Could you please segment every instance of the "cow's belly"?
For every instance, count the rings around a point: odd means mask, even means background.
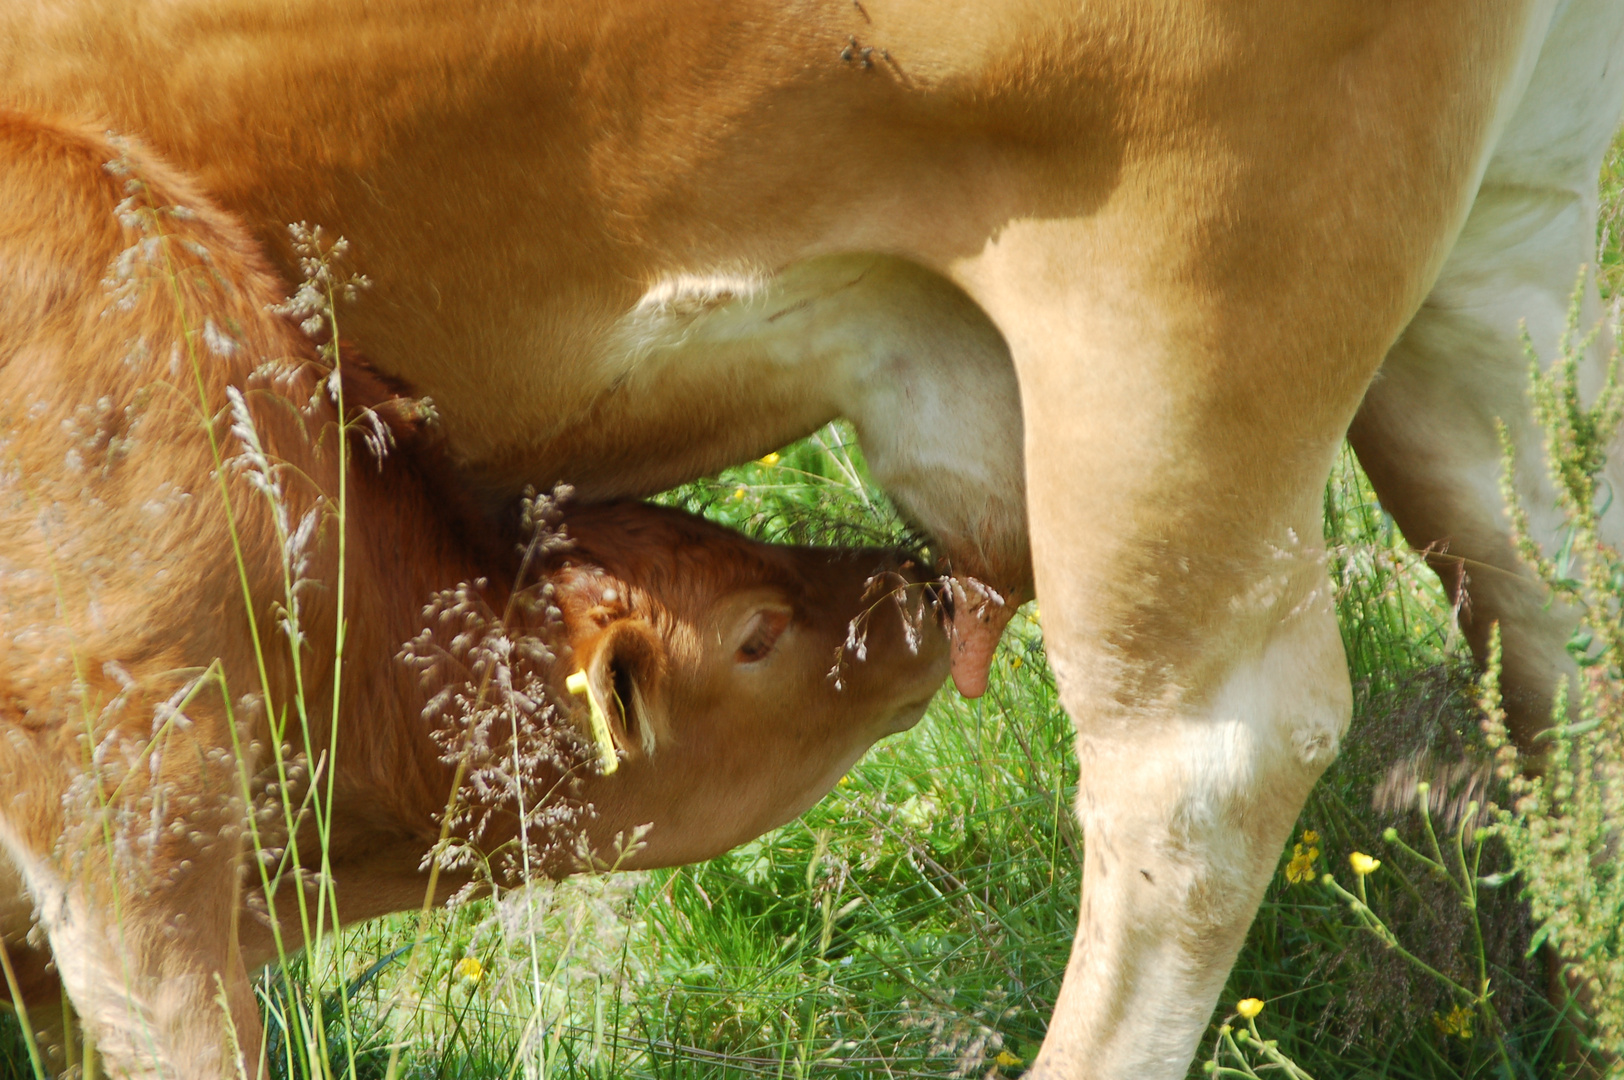
[[[691,274],[665,276],[601,334],[595,359],[581,375],[597,391],[595,404],[585,415],[555,417],[543,441],[525,447],[518,462],[542,462],[592,496],[642,495],[772,450],[843,414],[854,422],[866,443],[880,447],[900,429],[916,430],[925,456],[976,469],[950,432],[991,439],[986,452],[1014,458],[986,465],[1006,478],[1019,472],[1019,446],[1000,446],[999,433],[1020,430],[1020,408],[1015,377],[1003,338],[981,310],[952,283],[907,261],[874,254],[806,259],[771,275]],[[538,480],[519,463],[505,482]]]
[[[1558,6],[1521,97],[1495,143],[1472,208],[1427,300],[1406,335],[1453,338],[1449,347],[1430,347],[1440,367],[1453,370],[1464,391],[1488,373],[1473,367],[1500,365],[1506,340],[1517,349],[1524,322],[1536,347],[1547,356],[1556,348],[1580,266],[1594,262],[1598,172],[1624,106],[1624,7],[1611,0],[1571,0]]]
[[[682,275],[662,279],[604,333],[596,359],[582,377],[600,390],[588,409],[555,417],[553,425],[487,474],[493,492],[504,496],[524,483],[570,482],[585,499],[645,495],[780,447],[840,415],[854,422],[876,481],[972,573],[1003,575],[1026,562],[1022,415],[1017,381],[1004,339],[980,308],[951,282],[908,261],[886,256],[853,255],[804,259],[773,275]]]

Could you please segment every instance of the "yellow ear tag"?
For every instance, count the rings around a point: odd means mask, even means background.
[[[592,734],[600,752],[600,772],[605,776],[617,771],[619,763],[606,712],[596,696],[591,690],[587,674],[583,671],[577,671],[566,678],[566,688],[572,695],[583,695],[587,698],[590,710]]]

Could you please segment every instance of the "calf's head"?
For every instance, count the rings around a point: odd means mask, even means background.
[[[589,730],[593,698],[606,716],[616,758],[611,772],[598,760],[575,770],[572,797],[592,807],[584,829],[595,854],[605,862],[616,835],[652,822],[641,849],[620,866],[658,867],[710,857],[788,820],[814,803],[871,744],[916,723],[948,670],[948,642],[935,623],[935,600],[921,570],[895,551],[774,546],[752,541],[688,515],[637,503],[572,509],[566,527],[570,544],[547,571],[568,645],[559,651],[558,668],[585,673],[586,693],[572,695],[570,708],[580,731]]]

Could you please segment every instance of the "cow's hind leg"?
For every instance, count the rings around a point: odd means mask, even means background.
[[[1174,320],[1121,320],[1119,304],[1163,286],[1113,268],[1126,296],[1100,275],[1050,311],[1077,318],[1077,327],[1057,332],[1054,318],[1004,318],[1021,371],[1028,423],[1027,462],[1041,618],[1064,704],[1076,723],[1080,775],[1077,810],[1085,835],[1084,881],[1078,929],[1056,1012],[1035,1073],[1044,1077],[1167,1078],[1183,1075],[1308,791],[1335,754],[1351,710],[1351,694],[1324,558],[1319,494],[1363,382],[1358,372],[1318,368],[1287,379],[1198,351]],[[1002,264],[980,294],[995,312],[1017,298],[997,290],[1022,282],[1018,270]],[[1267,394],[1320,381],[1323,401],[1267,401]],[[1015,248],[1024,238],[1006,233],[1001,243],[1014,264],[1040,258]],[[1386,343],[1369,343],[1366,378]]]
[[[1084,865],[1080,920],[1056,1010],[1034,1076],[1166,1080],[1183,1075],[1310,787],[1335,755],[1352,703],[1322,545],[1322,486],[1367,384],[1423,296],[1440,251],[1465,214],[1505,81],[1516,64],[1516,11],[1420,3],[1335,71],[1281,39],[1247,39],[1274,51],[1231,68],[1241,85],[1201,96],[1212,115],[1170,110],[1150,163],[1125,165],[1104,208],[1046,201],[1014,214],[993,242],[950,269],[1006,336],[1021,384],[1033,556],[1044,632],[1063,702],[1076,723]],[[1465,39],[1500,42],[1505,54],[1461,56],[1451,43]],[[1293,103],[1261,111],[1245,102]]]
[[[1028,459],[1055,465],[1029,472],[1035,530],[1038,576],[1043,625],[1065,705],[1076,722],[1080,777],[1077,810],[1085,835],[1083,895],[1072,955],[1037,1074],[1046,1077],[1169,1078],[1183,1074],[1309,789],[1335,755],[1352,706],[1348,677],[1323,557],[1318,497],[1341,427],[1329,422],[1311,454],[1209,413],[1199,422],[1158,429],[1158,415],[1181,408],[1147,385],[1113,418],[1061,424],[1051,405],[1035,404]],[[1160,460],[1144,449],[1177,441],[1183,461]],[[1033,395],[1056,403],[1070,394]],[[1297,478],[1267,477],[1269,467]]]
[[[1499,485],[1501,458],[1496,423],[1504,422],[1517,451],[1515,486],[1539,543],[1554,553],[1564,524],[1546,468],[1541,433],[1530,414],[1523,326],[1544,363],[1556,357],[1579,269],[1596,258],[1597,174],[1624,101],[1624,9],[1609,0],[1582,0],[1565,6],[1487,171],[1469,218],[1426,302],[1390,352],[1349,434],[1386,508],[1416,547],[1424,550],[1461,606],[1461,625],[1481,659],[1493,624],[1502,626],[1507,705],[1514,729],[1524,743],[1547,724],[1554,686],[1574,669],[1564,647],[1574,625],[1574,613],[1553,605],[1515,556]],[[1592,394],[1600,382],[1612,340],[1605,329],[1582,359],[1581,385]],[[1583,285],[1580,335],[1601,322],[1601,307],[1593,277]],[[1605,540],[1624,542],[1624,518],[1617,509],[1601,520]],[[1605,467],[1614,492],[1624,492],[1624,465],[1615,458]]]
[[[1175,1076],[1193,1052],[1308,791],[1335,753],[1349,712],[1349,691],[1340,638],[1323,596],[1305,598],[1305,609],[1280,623],[1252,655],[1237,659],[1205,701],[1172,702],[1102,724],[1095,719],[1079,724],[1079,814],[1086,838],[1083,901],[1073,949],[1044,1056],[1045,1077]]]

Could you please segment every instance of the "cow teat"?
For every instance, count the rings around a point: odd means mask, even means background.
[[[1030,585],[1022,584],[1001,590],[970,574],[949,573],[943,580],[941,592],[944,621],[951,641],[950,670],[955,687],[964,697],[975,698],[986,692],[992,660],[1002,634],[1018,608],[1033,596]]]

